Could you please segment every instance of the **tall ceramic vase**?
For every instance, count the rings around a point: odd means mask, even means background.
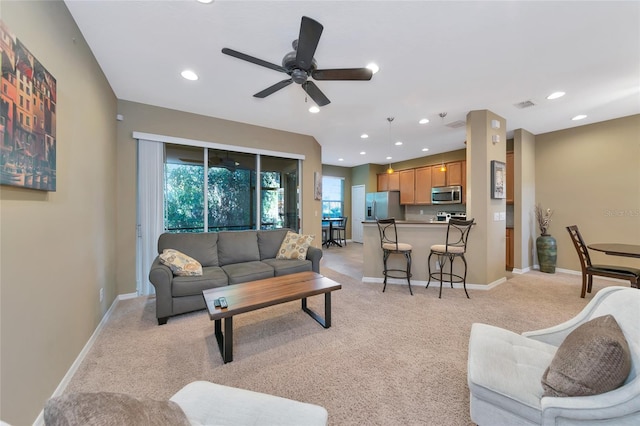
[[[557,257],[557,246],[555,238],[552,235],[544,234],[537,237],[536,243],[540,272],[555,273]]]

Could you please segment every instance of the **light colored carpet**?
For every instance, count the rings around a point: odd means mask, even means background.
[[[519,332],[547,327],[569,319],[579,312],[600,288],[616,283],[595,280],[593,293],[580,299],[580,276],[534,272],[516,276],[491,291],[469,291],[471,299],[466,298],[462,289],[444,288],[442,299],[438,299],[438,286],[414,287],[414,297],[410,296],[406,286],[390,285],[383,294],[381,284],[364,283],[324,267],[323,274],[341,283],[344,288],[333,293],[332,328],[324,329],[300,309],[300,302],[292,302],[237,316],[234,320],[234,362],[223,364],[215,339],[213,325],[205,310],[172,318],[163,326],[156,325],[155,300],[142,297],[119,302],[108,322],[65,392],[96,391],[124,392],[139,397],[166,399],[192,380],[205,380],[321,405],[328,409],[330,425],[470,425],[468,388],[466,381],[468,339],[472,322],[484,322]],[[318,312],[323,313],[323,296],[309,299],[309,305]]]

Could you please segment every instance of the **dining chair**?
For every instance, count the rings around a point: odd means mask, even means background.
[[[442,294],[443,277],[448,278],[452,289],[454,282],[462,283],[467,299],[469,296],[466,287],[467,264],[465,256],[468,238],[471,229],[475,219],[466,220],[450,219],[447,228],[445,244],[440,244],[432,245],[428,260],[428,281],[426,288],[429,286],[431,279],[440,281],[439,299]],[[460,257],[464,264],[464,275],[453,274],[453,265],[454,259]],[[431,273],[431,257],[435,254],[437,257],[437,261],[439,268],[439,272]],[[449,272],[443,272],[448,259],[450,266]]]
[[[384,267],[383,271],[384,279],[384,284],[383,291],[385,293],[388,277],[392,278],[407,279],[410,294],[413,295],[410,281],[411,275],[411,260],[412,247],[410,244],[398,242],[396,222],[393,217],[388,219],[377,219],[377,224],[380,236],[380,241],[383,252],[383,263]],[[406,259],[406,269],[389,269],[387,265],[387,260],[391,254],[402,254]]]
[[[582,272],[582,281],[581,298],[584,298],[586,292],[592,293],[592,282],[593,276],[601,276],[626,280],[630,281],[631,286],[638,288],[638,283],[640,280],[640,269],[615,265],[592,264],[588,249],[578,229],[578,225],[566,226],[576,250],[580,261]]]
[[[333,226],[333,230],[337,233],[337,241],[340,243],[344,243],[345,247],[347,245],[346,242],[346,229],[348,218],[348,216],[343,216],[342,221],[338,223]]]

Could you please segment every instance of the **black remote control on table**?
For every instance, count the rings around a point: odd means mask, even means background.
[[[225,297],[221,297],[218,299],[221,308],[227,308],[228,306],[227,302]]]
[[[220,301],[219,299],[215,299],[214,302],[214,307],[220,307]]]

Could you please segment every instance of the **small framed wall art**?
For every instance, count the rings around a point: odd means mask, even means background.
[[[506,199],[506,189],[505,185],[506,173],[506,166],[505,162],[495,160],[491,160],[491,199]]]
[[[314,200],[322,200],[322,176],[321,172],[314,172]]]

